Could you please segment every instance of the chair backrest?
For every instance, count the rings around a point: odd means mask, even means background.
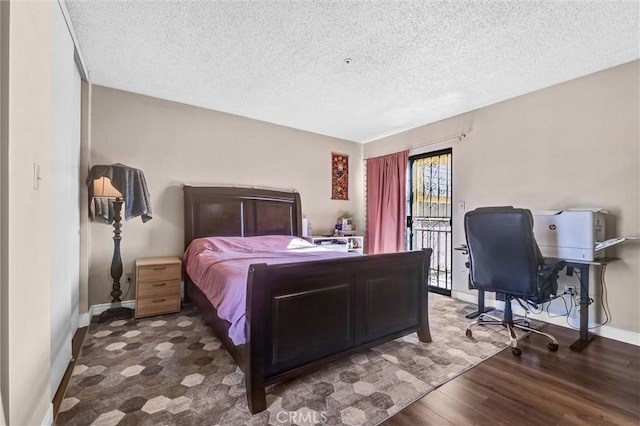
[[[538,268],[544,261],[541,255],[533,234],[533,216],[529,210],[509,207],[486,207],[467,212],[464,219],[464,224],[469,255],[470,278],[474,287],[485,290],[511,294],[521,297],[533,296],[538,294]]]

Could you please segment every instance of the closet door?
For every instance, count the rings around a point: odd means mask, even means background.
[[[52,97],[53,101],[52,124],[51,168],[52,190],[52,239],[51,252],[52,266],[50,295],[51,307],[51,397],[56,392],[71,358],[71,340],[78,326],[79,264],[80,195],[80,77],[74,61],[74,46],[61,11],[58,7],[53,7],[52,29]]]
[[[68,260],[70,288],[71,314],[71,335],[74,335],[79,326],[80,250],[80,226],[81,182],[80,162],[81,158],[81,77],[80,72],[74,62],[73,74],[72,112],[70,118],[72,122],[70,133],[71,154],[68,160],[69,169],[67,173],[67,181],[69,185],[69,204],[68,209],[69,221]]]

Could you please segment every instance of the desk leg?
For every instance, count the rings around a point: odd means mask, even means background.
[[[478,317],[481,313],[486,313],[491,311],[494,309],[493,307],[485,308],[485,304],[484,291],[482,290],[478,290],[478,305],[477,303],[478,308],[477,311],[475,311],[466,315],[466,318],[471,319]]]
[[[589,323],[588,319],[589,303],[589,264],[582,264],[578,266],[582,283],[580,290],[580,338],[573,343],[569,348],[573,351],[579,352],[593,339],[594,335],[588,331]]]

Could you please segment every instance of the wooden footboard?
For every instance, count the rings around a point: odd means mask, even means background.
[[[266,408],[265,389],[266,385],[296,376],[336,359],[416,331],[423,342],[430,342],[426,280],[431,248],[417,252],[397,253],[277,265],[255,264],[250,267],[247,286],[247,357],[249,362],[245,371],[248,402],[250,411],[256,413]]]

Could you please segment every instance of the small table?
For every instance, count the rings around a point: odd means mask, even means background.
[[[350,252],[359,254],[363,254],[364,245],[362,236],[352,235],[354,236],[319,236],[305,237],[305,239],[313,244],[332,250],[339,251]]]

